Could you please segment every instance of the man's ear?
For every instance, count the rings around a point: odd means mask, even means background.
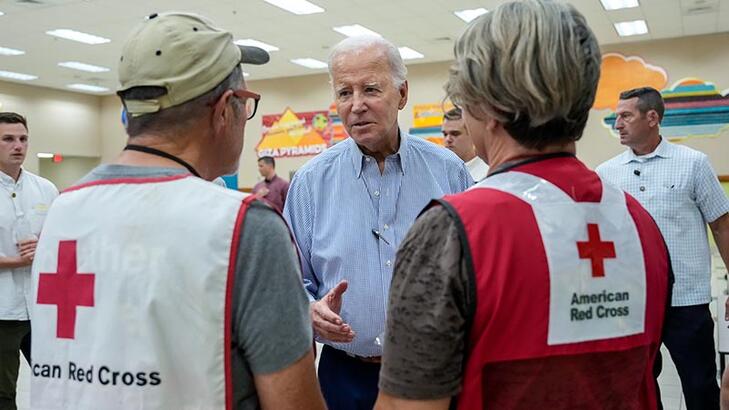
[[[407,80],[399,87],[398,91],[400,95],[400,100],[398,105],[398,109],[401,110],[406,106],[408,99],[408,84]]]
[[[212,116],[212,128],[217,136],[219,135],[230,120],[229,116],[234,115],[233,110],[228,108],[230,105],[230,99],[233,98],[233,90],[226,90],[213,105]]]
[[[660,123],[660,119],[658,113],[654,110],[650,110],[645,114],[649,121],[649,125],[652,127],[657,127]]]

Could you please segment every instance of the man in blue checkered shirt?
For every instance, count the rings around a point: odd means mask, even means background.
[[[670,143],[659,135],[659,125],[664,115],[664,103],[659,92],[649,86],[622,92],[617,106],[615,128],[619,132],[621,144],[631,148],[597,167],[598,174],[605,180],[616,185],[633,196],[646,208],[656,221],[668,246],[675,279],[671,306],[667,313],[663,341],[669,351],[678,371],[688,410],[719,410],[719,395],[713,335],[713,322],[708,305],[711,299],[710,278],[710,254],[706,224],[710,226],[725,265],[729,267],[729,201],[722,189],[706,155],[685,146]]]

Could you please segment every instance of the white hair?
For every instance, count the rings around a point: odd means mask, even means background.
[[[334,61],[341,55],[346,54],[358,54],[367,49],[374,47],[382,49],[388,61],[391,71],[391,75],[394,85],[398,88],[405,83],[407,74],[407,69],[396,46],[384,38],[379,36],[369,35],[360,35],[346,38],[334,46],[329,56],[328,62],[330,81],[332,81],[332,69]]]

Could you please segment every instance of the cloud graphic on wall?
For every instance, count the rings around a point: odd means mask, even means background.
[[[663,89],[667,83],[667,73],[663,68],[646,63],[641,57],[633,56],[627,57],[617,53],[607,53],[602,56],[601,74],[593,109],[615,109],[621,92],[627,90],[640,87],[650,86],[658,90]]]

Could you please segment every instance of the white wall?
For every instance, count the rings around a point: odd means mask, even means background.
[[[116,96],[96,97],[4,83],[0,83],[0,102],[4,103],[4,110],[16,109],[30,114],[33,151],[57,151],[69,155],[100,155],[104,162],[112,160],[126,143],[126,137],[120,121],[121,107]],[[698,77],[715,83],[719,89],[729,89],[729,77],[724,73],[729,65],[729,33],[609,46],[604,48],[604,52],[620,52],[624,54],[641,56],[648,62],[665,68],[669,75],[669,85],[684,77]],[[241,160],[239,180],[240,187],[251,187],[258,179],[254,149],[260,138],[262,114],[279,114],[288,106],[297,111],[326,110],[333,101],[327,74],[306,76],[271,80],[249,81],[249,88],[263,95],[257,117],[247,125],[244,149]],[[443,97],[443,85],[447,79],[449,62],[409,65],[410,96],[408,104],[400,115],[400,124],[405,130],[412,125],[412,108],[414,104],[439,102]],[[578,144],[578,154],[591,168],[621,152],[623,148],[600,123],[606,111],[592,111],[583,139]],[[690,139],[686,144],[706,153],[719,174],[729,175],[729,129],[717,138]],[[287,177],[290,170],[297,169],[311,157],[277,159],[277,167],[280,175]]]
[[[59,164],[50,159],[39,159],[39,174],[48,179],[60,190],[64,190],[72,186],[87,174],[100,163],[100,157],[95,157],[65,156]]]
[[[101,124],[100,97],[0,81],[0,110],[17,112],[27,117],[30,139],[30,146],[28,155],[24,166],[32,172],[38,172],[39,166],[37,152],[61,153],[65,155],[99,156],[101,144],[100,132]]]

